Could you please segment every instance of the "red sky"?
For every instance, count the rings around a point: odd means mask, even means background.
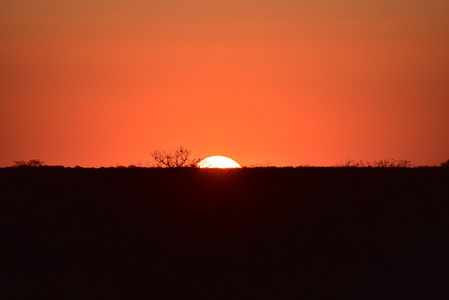
[[[16,160],[40,159],[49,164],[94,167],[147,162],[151,151],[182,145],[190,149],[195,157],[218,155],[228,156],[242,165],[334,165],[348,159],[367,160],[390,158],[407,159],[418,165],[436,165],[449,158],[449,4],[446,0],[388,1],[320,0],[316,1],[268,0],[255,1],[101,0],[58,1],[54,0],[16,0],[0,2],[0,166],[9,166]]]

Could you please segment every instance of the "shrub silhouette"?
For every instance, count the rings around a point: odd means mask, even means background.
[[[449,167],[449,159],[447,160],[443,162],[442,162],[440,166],[443,167]]]
[[[40,167],[44,166],[44,162],[39,159],[32,159],[27,162],[22,160],[18,161],[14,161],[14,163],[13,167]]]
[[[376,161],[371,162],[367,161],[361,161],[363,160],[358,161],[351,159],[347,159],[347,161],[336,165],[338,167],[365,167],[388,168],[410,168],[414,167],[414,166],[411,161],[407,160],[398,160],[391,158],[389,159],[383,159]]]
[[[165,168],[169,168],[192,167],[196,167],[201,160],[201,159],[190,159],[191,151],[186,149],[182,146],[179,147],[170,152],[165,151],[157,150],[151,153],[151,157],[152,157],[155,163],[151,167]]]
[[[389,168],[393,167],[402,168],[408,168],[413,167],[413,164],[408,160],[396,160],[391,158],[389,159],[385,159],[373,162],[372,166],[374,167]]]
[[[351,159],[347,159],[347,161],[345,162],[340,162],[342,163],[335,165],[338,167],[366,167],[370,166],[368,161],[367,163],[366,163],[362,161],[363,160],[358,161]]]

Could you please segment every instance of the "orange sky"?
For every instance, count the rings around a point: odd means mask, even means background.
[[[449,4],[446,0],[388,1],[320,0],[316,1],[272,0],[253,1],[101,0],[60,1],[56,0],[13,0],[0,2],[0,166],[11,166],[14,160],[41,159],[47,163],[69,166],[111,166],[149,161],[150,151],[184,145],[197,157],[217,155],[228,156],[242,165],[334,165],[349,158],[367,160],[390,158],[408,159],[419,165],[435,165],[449,158]]]

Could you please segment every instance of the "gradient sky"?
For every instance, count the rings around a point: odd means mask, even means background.
[[[0,166],[11,166],[14,160],[42,159],[49,164],[98,167],[149,161],[150,151],[182,145],[190,149],[195,157],[218,155],[228,156],[242,165],[334,165],[347,159],[366,160],[390,158],[407,159],[418,165],[436,165],[449,158],[449,2],[445,0],[388,1],[322,0],[307,1],[285,0],[238,1],[132,0],[81,0],[75,1],[41,0],[0,1]]]

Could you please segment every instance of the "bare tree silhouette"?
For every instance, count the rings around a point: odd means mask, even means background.
[[[202,160],[198,158],[196,159],[190,159],[191,151],[186,149],[182,146],[177,147],[173,151],[157,150],[151,153],[151,158],[152,156],[154,162],[153,167],[166,168],[194,167]]]

